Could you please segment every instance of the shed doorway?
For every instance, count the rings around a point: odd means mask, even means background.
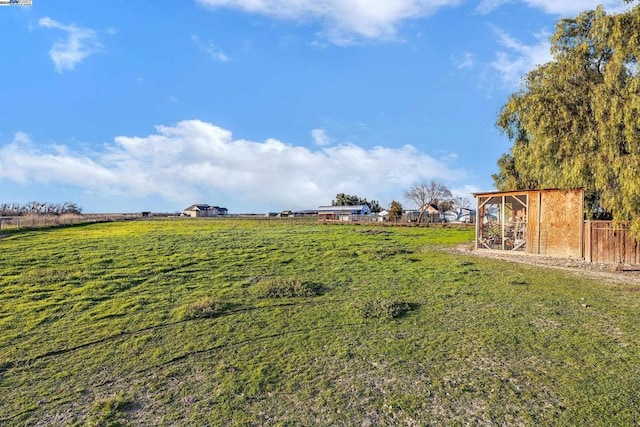
[[[487,249],[516,251],[526,251],[527,233],[528,194],[523,194],[478,196],[478,216],[477,247]]]

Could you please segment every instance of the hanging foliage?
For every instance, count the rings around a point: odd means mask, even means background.
[[[558,22],[552,40],[553,61],[538,67],[525,76],[520,90],[511,95],[501,111],[497,124],[514,143],[510,151],[498,160],[499,173],[493,176],[499,190],[542,188],[569,188],[584,187],[587,195],[587,210],[593,217],[610,214],[617,220],[631,220],[634,229],[640,237],[640,71],[638,61],[640,57],[640,6],[636,6],[623,13],[607,15],[602,8],[582,13],[573,19],[563,19]]]

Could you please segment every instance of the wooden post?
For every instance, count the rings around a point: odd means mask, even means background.
[[[537,220],[538,224],[537,225],[538,229],[537,248],[537,254],[541,254],[541,245],[540,241],[541,237],[541,227],[542,223],[541,216],[542,211],[541,207],[542,201],[542,193],[540,190],[538,193],[538,216]]]
[[[501,232],[502,250],[506,250],[505,241],[505,222],[506,218],[505,201],[505,197],[503,194],[502,199],[500,211],[501,227]]]
[[[480,198],[478,195],[476,198],[476,207],[477,205],[476,214],[476,226],[475,245],[475,249],[478,250],[479,248],[478,241],[480,237],[480,219],[479,221],[480,215]]]
[[[592,233],[592,221],[584,221],[584,225],[583,229],[584,235],[584,251],[583,256],[586,261],[593,262],[592,245],[592,241],[591,237]]]

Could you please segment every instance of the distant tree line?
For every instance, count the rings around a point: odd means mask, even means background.
[[[432,180],[428,183],[421,183],[415,184],[404,193],[405,200],[415,207],[418,212],[417,222],[422,222],[427,219],[427,210],[431,207],[437,210],[440,214],[448,211],[452,211],[457,215],[458,219],[462,218],[472,205],[472,201],[465,197],[454,197],[452,193],[444,183]],[[343,193],[338,193],[332,202],[332,206],[368,205],[372,213],[382,212],[382,208],[378,201],[374,200],[369,201],[356,195],[351,195]],[[393,200],[390,204],[388,210],[388,216],[391,221],[399,221],[403,218],[404,210],[403,206],[399,201]]]
[[[58,203],[53,203],[33,201],[25,204],[11,203],[4,203],[0,204],[0,216],[14,216],[37,215],[53,215],[55,216],[65,214],[81,214],[82,210],[77,204],[72,202]]]

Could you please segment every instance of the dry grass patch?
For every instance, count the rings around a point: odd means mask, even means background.
[[[367,300],[356,305],[356,307],[362,318],[385,319],[394,319],[402,316],[412,309],[409,303],[388,298],[379,298],[377,299]]]
[[[311,297],[319,295],[320,288],[318,285],[306,282],[293,278],[272,277],[261,280],[257,285],[257,293],[262,298],[276,298],[299,297]]]
[[[210,318],[219,316],[229,308],[228,304],[213,299],[207,296],[200,299],[190,304],[185,307],[182,316],[183,319]]]

